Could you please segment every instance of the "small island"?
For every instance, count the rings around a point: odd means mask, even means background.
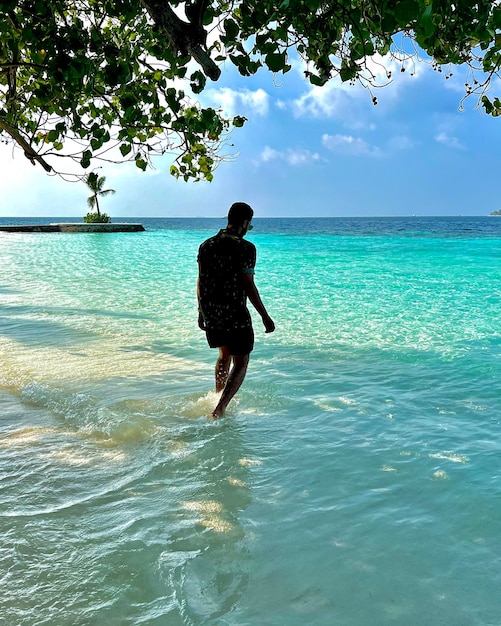
[[[4,226],[0,226],[0,231],[6,232],[27,233],[52,233],[56,232],[71,233],[86,233],[135,232],[146,231],[142,224],[126,223],[54,223],[52,224],[8,225]]]
[[[70,222],[43,224],[17,225],[0,226],[0,231],[8,232],[49,233],[57,232],[70,233],[100,233],[135,232],[146,231],[142,224],[122,222],[123,223],[112,223],[108,214],[101,212],[98,197],[116,193],[114,189],[104,189],[105,176],[99,176],[93,171],[83,179],[92,193],[87,200],[87,204],[91,210],[85,215],[82,222],[71,223]]]
[[[490,213],[490,216],[501,216],[501,210],[496,210],[498,211],[494,211]]]

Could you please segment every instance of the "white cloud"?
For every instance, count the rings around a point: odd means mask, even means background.
[[[391,152],[397,152],[409,150],[415,147],[414,141],[409,137],[405,135],[398,135],[389,139],[388,143],[388,147]]]
[[[287,162],[291,165],[300,165],[320,160],[320,155],[317,153],[312,153],[307,150],[296,150],[288,149],[285,156]]]
[[[355,156],[361,156],[378,157],[382,156],[382,152],[380,148],[370,144],[364,140],[358,137],[343,135],[332,135],[324,134],[322,137],[322,142],[325,147],[333,152]]]
[[[460,141],[457,137],[449,135],[445,132],[439,132],[435,137],[435,141],[436,141],[453,149],[460,150],[464,150],[465,147]]]
[[[318,161],[320,160],[320,155],[317,153],[313,153],[304,149],[293,149],[289,148],[282,151],[278,151],[268,146],[266,146],[263,150],[260,157],[262,162],[269,162],[275,160],[280,160],[285,162],[292,166],[302,165]]]
[[[277,151],[273,149],[268,146],[266,146],[263,150],[261,154],[261,159],[263,162],[267,162],[280,158],[280,153]]]
[[[215,106],[219,107],[223,110],[223,114],[229,117],[246,112],[247,111],[257,115],[265,116],[269,110],[269,96],[264,90],[260,88],[254,91],[247,89],[238,91],[225,87],[218,89],[210,89],[206,92],[206,96]]]
[[[321,87],[313,86],[304,79],[307,85],[307,91],[290,103],[280,102],[280,108],[290,107],[296,117],[307,116],[318,118],[336,118],[342,120],[345,125],[354,128],[367,127],[366,114],[367,108],[373,107],[372,100],[374,94],[380,102],[389,102],[398,98],[401,90],[409,81],[418,79],[426,72],[431,70],[426,63],[408,61],[403,63],[390,56],[375,55],[366,61],[365,68],[361,75],[362,84],[358,81],[353,85],[348,82],[343,82],[337,76]],[[294,63],[294,67],[304,78],[304,72],[308,69],[306,63]],[[375,85],[384,89],[373,88],[371,92],[362,85]],[[406,71],[401,71],[404,66]]]
[[[334,81],[331,81],[323,87],[312,86],[305,94],[294,100],[291,104],[293,112],[296,117],[309,116],[319,118],[333,118],[349,107],[352,97],[341,88],[340,84]]]

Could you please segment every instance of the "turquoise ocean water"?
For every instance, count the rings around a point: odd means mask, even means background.
[[[224,420],[208,419],[217,398],[212,390],[214,357],[198,328],[195,292],[197,245],[224,225],[223,220],[141,219],[147,232],[117,234],[0,234],[0,624],[10,626],[243,625],[296,626],[489,626],[501,624],[501,218],[256,219],[250,238],[258,247],[257,283],[278,329],[268,336],[254,315],[257,340],[246,381]]]

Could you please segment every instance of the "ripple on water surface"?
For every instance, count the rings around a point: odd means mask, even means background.
[[[207,419],[218,398],[211,391],[214,361],[196,324],[196,249],[214,223],[200,231],[159,229],[123,237],[3,237],[0,249],[0,521],[2,558],[0,620],[10,625],[180,624],[360,625],[495,624],[500,614],[499,437],[500,334],[498,330],[500,237],[445,235],[416,223],[400,233],[393,221],[377,233],[377,221],[340,230],[309,219],[306,233],[291,227],[252,231],[259,250],[257,281],[277,323],[277,332],[266,337],[256,319],[256,345],[245,384],[224,421]]]

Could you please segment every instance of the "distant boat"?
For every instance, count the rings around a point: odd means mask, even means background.
[[[501,216],[501,210],[496,210],[498,211],[494,211],[490,213],[490,216]]]

